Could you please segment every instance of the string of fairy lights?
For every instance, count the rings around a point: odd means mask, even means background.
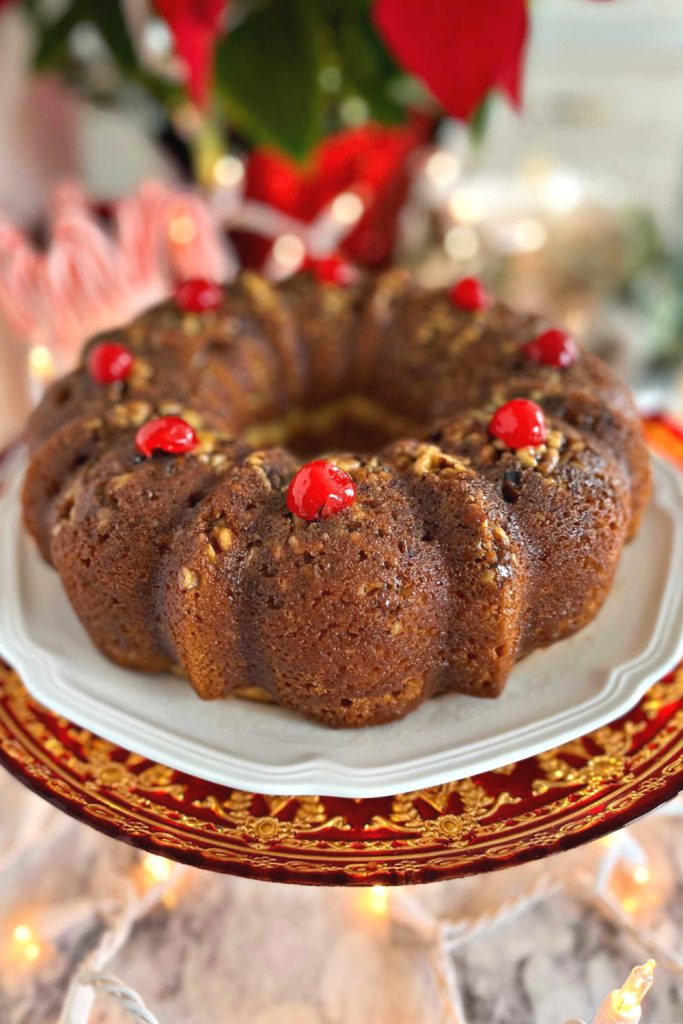
[[[438,917],[420,900],[419,887],[393,889],[378,885],[350,892],[359,925],[371,929],[377,942],[392,942],[392,928],[399,925],[428,951],[441,1003],[442,1024],[468,1024],[452,956],[460,947],[516,919],[540,902],[561,893],[572,895],[624,930],[641,952],[654,953],[662,967],[683,978],[683,959],[667,949],[644,922],[651,921],[654,908],[660,916],[672,894],[672,880],[662,886],[650,853],[628,828],[584,848],[585,858],[573,859],[570,871],[550,876],[541,869],[521,892],[516,885],[483,913],[457,917]],[[111,1000],[136,1024],[162,1024],[145,1003],[141,994],[110,972],[109,964],[125,945],[138,923],[160,904],[171,915],[182,902],[190,869],[152,853],[139,855],[129,875],[122,880],[118,898],[101,907],[84,898],[20,912],[5,924],[4,957],[26,972],[38,971],[43,960],[49,959],[62,934],[98,913],[106,924],[96,944],[76,968],[69,985],[58,1024],[88,1024],[96,998]],[[641,1019],[643,1001],[654,981],[655,960],[651,958],[634,967],[622,985],[607,993],[590,1024],[637,1024]],[[26,832],[3,852],[3,875],[27,846],[48,848],[55,833],[43,829],[39,814],[34,821],[39,831],[31,838]],[[654,813],[683,817],[682,798]],[[574,1019],[566,1024],[588,1024]]]

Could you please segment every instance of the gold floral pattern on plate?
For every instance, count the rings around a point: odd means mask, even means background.
[[[349,799],[320,796],[279,796],[258,794],[216,786],[155,763],[96,736],[35,703],[13,670],[0,662],[0,762],[42,796],[86,823],[142,848],[206,868],[266,879],[324,884],[394,884],[430,881],[494,869],[558,851],[615,829],[676,794],[683,784],[683,666],[655,685],[635,709],[619,721],[554,750],[477,777],[386,798]]]

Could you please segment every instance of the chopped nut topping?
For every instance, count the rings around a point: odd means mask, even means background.
[[[153,378],[154,372],[152,365],[147,361],[139,358],[134,361],[132,369],[128,379],[135,385],[144,384]]]
[[[264,464],[267,459],[267,454],[263,451],[254,451],[245,460],[245,464],[253,469],[269,491],[274,489],[273,481],[266,470]]]
[[[104,507],[99,509],[98,509],[96,517],[96,531],[98,535],[103,535],[111,528],[112,512],[109,508]]]
[[[463,462],[434,445],[426,445],[418,447],[418,454],[413,464],[413,471],[420,476],[428,473],[445,469],[450,469],[463,473],[467,468]]]
[[[257,307],[262,311],[268,312],[273,310],[277,305],[277,295],[272,286],[259,275],[252,272],[244,272],[241,277],[242,284]]]
[[[452,355],[460,353],[477,341],[481,337],[483,325],[479,321],[475,320],[468,324],[456,334],[451,341],[449,347],[449,353]]]
[[[182,567],[178,574],[178,581],[181,591],[189,591],[197,587],[199,583],[199,576],[195,571],[187,567]]]
[[[165,401],[160,403],[158,407],[160,414],[167,415],[179,414],[182,410],[181,406],[178,402],[172,401]]]
[[[502,543],[505,548],[509,547],[511,542],[509,537],[502,527],[496,525],[493,529],[493,533],[496,538]]]
[[[131,425],[140,426],[148,417],[150,411],[150,407],[147,403],[139,401],[133,401],[128,404]]]
[[[202,425],[202,418],[196,411],[190,410],[185,410],[182,415],[186,422],[190,424],[195,430],[200,430]]]
[[[125,403],[121,403],[113,406],[107,413],[107,419],[110,424],[117,427],[139,426],[148,418],[151,412],[151,406],[147,403],[139,401],[132,401]]]
[[[195,454],[204,455],[208,456],[213,455],[216,442],[216,435],[210,431],[201,431],[198,433],[199,445],[195,450]],[[202,461],[210,462],[209,458]],[[191,422],[186,418],[187,422]]]
[[[405,294],[410,274],[403,268],[395,268],[381,277],[378,285],[375,290],[370,303],[370,314],[373,320],[380,325],[384,325],[389,321],[395,304],[401,295]]]
[[[542,470],[545,474],[549,474],[554,470],[558,463],[561,455],[557,449],[549,449],[544,455],[540,465]]]
[[[133,472],[127,472],[113,477],[109,480],[108,489],[111,491],[115,492],[128,485],[128,484],[133,478]]]
[[[211,535],[216,539],[221,550],[226,551],[230,549],[234,540],[234,535],[232,530],[226,526],[214,528]]]
[[[516,450],[517,457],[522,465],[526,468],[536,468],[538,464],[536,449],[530,447],[527,447]]]
[[[189,337],[197,336],[202,331],[202,317],[195,313],[188,312],[183,315],[181,323],[181,330],[183,334]]]
[[[335,458],[335,464],[340,468],[346,472],[361,468],[361,463],[357,458],[351,457],[343,458]]]

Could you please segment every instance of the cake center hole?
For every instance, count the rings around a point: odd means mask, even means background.
[[[244,431],[244,439],[255,448],[281,444],[300,458],[309,459],[332,451],[353,452],[369,455],[377,452],[397,438],[414,436],[419,430],[414,423],[366,396],[350,395],[313,408],[294,409],[282,418],[252,425]]]

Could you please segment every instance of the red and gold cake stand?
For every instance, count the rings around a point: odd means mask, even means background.
[[[319,796],[268,796],[217,786],[165,767],[101,739],[35,703],[12,668],[0,663],[0,762],[23,783],[62,810],[109,835],[150,851],[206,869],[280,882],[357,885],[416,883],[448,879],[514,865],[570,848],[620,828],[678,794],[683,787],[683,665],[664,678],[624,717],[560,748],[469,779],[386,798],[354,799]],[[653,447],[683,465],[683,433],[666,419],[652,419],[645,425]]]

